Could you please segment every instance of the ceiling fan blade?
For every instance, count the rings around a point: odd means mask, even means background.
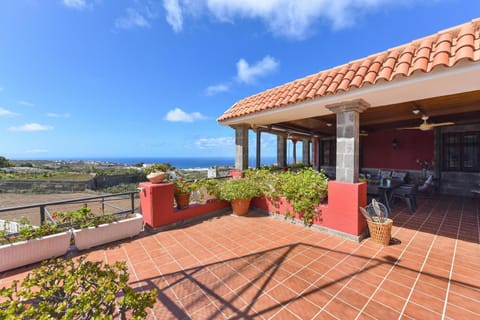
[[[453,125],[456,123],[452,122],[444,122],[442,123],[429,123],[428,125],[431,127],[435,127],[444,126]]]
[[[407,130],[416,129],[420,129],[420,127],[418,126],[414,127],[409,127],[395,128],[398,130]]]

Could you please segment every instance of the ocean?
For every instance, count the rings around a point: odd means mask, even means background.
[[[235,161],[233,157],[142,157],[128,157],[122,158],[108,157],[102,158],[104,157],[95,158],[97,157],[91,157],[93,158],[71,159],[72,160],[97,161],[118,163],[125,164],[131,164],[144,163],[148,164],[155,163],[169,163],[175,167],[180,169],[199,168],[208,168],[214,166],[234,166]],[[269,165],[277,163],[276,157],[261,157],[261,165]],[[256,164],[256,158],[249,158],[249,166],[254,168]]]

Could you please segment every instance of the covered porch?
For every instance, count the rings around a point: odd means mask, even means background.
[[[357,182],[360,170],[397,169],[408,171],[411,180],[417,180],[422,172],[419,162],[431,165],[427,167],[438,182],[437,190],[443,194],[468,195],[471,188],[480,181],[480,49],[479,40],[480,20],[476,19],[401,46],[290,82],[243,99],[237,102],[218,119],[219,123],[234,128],[236,137],[236,168],[247,169],[249,153],[248,146],[249,130],[256,131],[256,149],[257,167],[261,165],[261,134],[267,132],[277,135],[277,163],[281,168],[287,165],[287,140],[292,141],[293,163],[297,159],[296,149],[297,141],[302,143],[302,163],[323,169],[338,181],[353,183]]]

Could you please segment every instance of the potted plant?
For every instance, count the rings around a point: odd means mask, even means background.
[[[218,190],[218,194],[219,198],[231,202],[232,210],[234,214],[242,216],[247,214],[249,210],[250,203],[252,198],[260,196],[262,192],[261,188],[256,184],[254,180],[247,178],[240,178],[238,179],[228,179],[223,181],[219,186]]]
[[[154,164],[149,166],[144,170],[147,178],[151,183],[158,183],[162,182],[166,179],[168,175],[165,171],[169,171],[170,165],[166,164]]]
[[[189,207],[191,193],[193,190],[193,185],[192,183],[185,180],[181,177],[178,178],[178,179],[174,181],[174,196],[176,204],[178,209],[184,209]]]
[[[64,255],[68,250],[70,246],[71,235],[71,231],[59,227],[53,223],[47,223],[38,227],[29,225],[28,220],[22,219],[17,233],[10,233],[5,225],[2,231],[0,229],[0,272],[37,262],[54,257]]]
[[[92,247],[126,238],[133,237],[140,233],[143,227],[143,218],[141,214],[137,213],[121,216],[117,215],[100,213],[101,214],[94,214],[89,207],[82,207],[76,211],[66,212],[56,212],[51,216],[57,223],[70,226],[73,230],[75,245],[79,250],[87,249]]]
[[[141,292],[128,285],[129,279],[128,270],[124,261],[118,262],[111,265],[95,261],[86,261],[85,256],[78,259],[60,259],[49,261],[49,263],[35,269],[24,278],[22,282],[14,281],[10,288],[0,288],[0,319],[111,319],[115,318],[124,319],[128,318],[135,319],[145,319],[147,315],[146,308],[152,308],[156,300],[157,289]]]

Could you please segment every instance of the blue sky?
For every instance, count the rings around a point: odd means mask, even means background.
[[[415,1],[371,0],[291,0],[9,0],[1,0],[0,5],[0,155],[15,159],[110,157],[183,157],[234,156],[234,130],[217,124],[216,118],[237,101],[253,94],[289,81],[397,46],[480,16],[480,0]],[[275,155],[275,138],[266,136],[262,155]]]

